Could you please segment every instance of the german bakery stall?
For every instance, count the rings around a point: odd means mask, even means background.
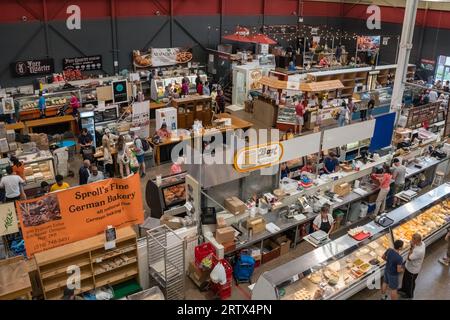
[[[24,242],[25,250],[24,256],[4,260],[14,268],[21,268],[23,276],[31,283],[25,295],[37,299],[63,300],[71,289],[78,299],[93,300],[120,299],[142,290],[141,273],[146,273],[146,268],[140,267],[138,239],[135,226],[144,222],[144,213],[139,175],[132,175],[124,179],[113,178],[48,194],[34,199],[18,201],[9,209],[13,218],[17,217]],[[75,280],[74,274],[80,274],[79,282]]]

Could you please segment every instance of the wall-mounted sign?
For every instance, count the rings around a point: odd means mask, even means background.
[[[127,80],[120,80],[118,81],[113,81],[112,83],[113,97],[113,103],[118,103],[127,102],[128,100],[128,94],[127,90],[128,88],[127,84]]]
[[[434,60],[424,59],[422,58],[420,61],[420,68],[430,71],[434,71],[435,66],[435,62]]]
[[[141,52],[137,50],[133,50],[133,62],[135,66],[139,68],[154,67],[167,66],[185,63],[187,63],[191,61],[193,57],[192,53],[181,48],[152,48],[146,52]]]
[[[272,142],[270,143],[257,145],[243,148],[236,153],[234,160],[234,165],[235,169],[239,172],[247,172],[272,166],[278,164],[281,160],[283,156],[283,145],[278,142]]]
[[[10,64],[11,72],[13,76],[17,77],[21,77],[50,74],[54,72],[54,59],[41,59],[39,60],[34,60],[18,61]]]
[[[15,111],[14,105],[14,101],[12,97],[7,97],[2,99],[2,113],[5,114],[13,114]]]
[[[378,51],[380,47],[381,36],[358,36],[357,39],[357,51],[367,51],[371,52]]]
[[[100,55],[94,55],[94,56],[66,58],[63,59],[63,70],[79,70],[83,71],[100,70],[102,69],[102,56]]]

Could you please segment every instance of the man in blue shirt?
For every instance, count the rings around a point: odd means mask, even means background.
[[[40,112],[41,118],[43,118],[45,117],[46,101],[45,97],[44,97],[42,92],[39,93],[38,107]]]
[[[339,169],[339,161],[336,156],[336,154],[332,151],[330,151],[328,155],[328,156],[325,157],[323,161],[323,169],[326,174],[330,174],[338,171]]]
[[[404,244],[402,240],[396,240],[394,243],[394,249],[390,248],[384,253],[383,258],[386,262],[383,282],[381,291],[382,295],[382,300],[386,300],[387,296],[386,292],[388,288],[390,291],[391,300],[398,300],[398,295],[397,291],[399,286],[399,274],[404,271],[403,263],[403,259],[400,253],[402,249]]]

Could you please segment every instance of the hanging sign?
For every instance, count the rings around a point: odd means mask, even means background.
[[[139,138],[146,138],[150,136],[150,130],[149,132],[150,124],[150,105],[149,101],[145,101],[141,102],[136,102],[132,104],[132,124],[134,128],[139,128],[138,133]]]
[[[117,81],[113,81],[112,83],[113,97],[113,103],[118,103],[127,102],[128,100],[128,89],[127,80],[121,80]]]
[[[34,60],[18,61],[10,64],[11,74],[16,77],[21,77],[50,74],[54,72],[54,59],[41,59],[39,60]]]
[[[283,145],[279,142],[274,143],[270,143],[253,146],[246,147],[238,151],[235,156],[234,161],[234,165],[235,169],[239,172],[247,172],[268,167],[270,167],[279,163],[283,156]]]
[[[14,105],[14,101],[12,97],[7,97],[2,99],[2,113],[5,114],[13,114],[15,111]]]
[[[77,70],[84,71],[101,70],[102,68],[102,56],[100,55],[96,55],[92,56],[80,57],[68,58],[64,58],[63,61],[63,70]]]
[[[116,178],[103,180],[85,185],[47,194],[45,196],[29,200],[16,201],[17,214],[19,218],[28,258],[36,253],[94,236],[104,232],[108,225],[116,228],[143,223],[144,217],[141,183],[139,175],[133,175],[123,179]]]
[[[19,232],[18,223],[14,203],[7,203],[5,204],[0,204],[0,236],[3,236]]]

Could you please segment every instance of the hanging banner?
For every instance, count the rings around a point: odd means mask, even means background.
[[[18,61],[10,64],[11,74],[16,77],[21,77],[50,74],[54,72],[54,59],[41,59],[39,60],[34,60]]]
[[[79,70],[84,71],[101,70],[102,68],[102,56],[100,55],[96,55],[92,56],[80,57],[68,58],[64,58],[63,61],[63,70]]]
[[[113,104],[118,103],[127,102],[128,100],[128,89],[127,80],[121,80],[117,81],[113,81],[112,83],[113,97]]]
[[[132,126],[135,128],[139,128],[137,131],[140,138],[148,138],[150,135],[149,127],[150,129],[150,105],[149,101],[145,101],[141,102],[136,102],[132,104]]]
[[[283,156],[283,145],[278,142],[272,142],[270,143],[257,145],[243,148],[236,153],[234,160],[234,168],[240,173],[253,171],[259,169],[270,167],[279,163]]]
[[[16,212],[15,208],[14,203],[7,203],[5,204],[0,204],[0,236],[3,236],[19,232],[18,223]]]
[[[142,223],[144,219],[143,202],[139,175],[135,174],[124,179],[113,178],[100,181],[86,185],[48,194],[42,197],[30,200],[16,201],[17,214],[19,218],[28,258],[36,253],[94,236],[104,232],[105,228],[110,225],[117,228]]]

